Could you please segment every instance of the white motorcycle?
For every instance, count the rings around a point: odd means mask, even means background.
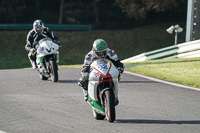
[[[95,61],[91,64],[91,69],[92,69],[89,75],[88,92],[88,101],[87,101],[92,108],[93,112],[94,118],[98,120],[103,120],[106,116],[106,119],[110,122],[114,122],[115,120],[116,115],[115,110],[115,98],[117,97],[118,93],[118,80],[119,72],[111,62],[112,61],[102,58]]]
[[[50,77],[53,82],[57,82],[58,80],[58,64],[57,66],[59,59],[59,53],[58,51],[59,47],[60,46],[55,43],[49,38],[44,38],[39,41],[39,44],[36,45],[37,52],[36,57],[37,57],[36,61],[38,68],[39,76],[41,80],[46,80]]]

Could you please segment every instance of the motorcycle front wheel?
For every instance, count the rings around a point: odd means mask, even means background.
[[[114,94],[112,90],[106,90],[104,96],[105,104],[105,108],[106,118],[110,123],[111,121],[111,123],[115,121],[115,116],[116,118],[115,113],[115,98]]]
[[[49,61],[50,65],[50,73],[51,79],[53,82],[57,82],[58,80],[58,67],[56,61],[57,60],[52,59],[54,60],[51,60]]]

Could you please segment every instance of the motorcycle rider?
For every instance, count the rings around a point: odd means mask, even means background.
[[[53,42],[59,45],[60,45],[60,41],[59,41],[58,37],[55,36],[52,31],[50,31],[48,27],[44,27],[44,24],[42,20],[35,20],[33,24],[33,29],[29,31],[28,35],[27,36],[25,48],[28,52],[29,50],[28,57],[31,63],[33,69],[37,69],[36,60],[36,49],[35,47],[41,39],[46,38],[51,38]],[[42,67],[44,67],[44,66],[45,65],[41,64]],[[43,69],[46,70],[45,68]]]
[[[88,83],[90,68],[91,63],[96,59],[101,58],[105,58],[111,61],[118,70],[120,74],[123,73],[124,69],[124,67],[123,63],[121,63],[117,55],[114,50],[108,48],[106,41],[105,41],[102,39],[96,39],[93,44],[93,48],[92,49],[85,57],[84,63],[83,67],[81,71],[81,75],[82,75],[78,82],[78,85],[82,87],[83,87],[84,99],[86,102],[88,99],[88,91],[87,93],[88,87]],[[117,96],[115,96],[115,104],[117,105],[119,102],[118,98],[118,94],[116,92]],[[115,91],[118,92],[118,90]]]

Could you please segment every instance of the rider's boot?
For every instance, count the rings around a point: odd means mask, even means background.
[[[87,101],[88,99],[88,79],[86,79],[83,77],[81,77],[78,82],[78,85],[82,87],[83,87],[84,101]]]
[[[31,61],[31,64],[33,69],[37,69],[38,68],[36,64],[36,61],[29,60]]]
[[[83,88],[84,100],[87,101],[88,99],[88,91],[84,89]]]
[[[118,96],[118,86],[116,86],[114,90],[115,100],[115,105],[116,107],[119,103]]]
[[[40,68],[43,73],[47,73],[47,71],[45,67],[43,62],[41,62],[41,68]]]
[[[115,98],[115,105],[116,107],[119,103],[119,102],[118,98]]]

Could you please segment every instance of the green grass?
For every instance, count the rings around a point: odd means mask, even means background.
[[[185,59],[175,58],[175,59],[155,60],[142,62],[138,63],[134,63],[126,64],[127,68],[126,70],[129,71],[145,75],[150,76],[168,81],[169,81],[190,86],[200,88],[200,58],[195,58]]]
[[[71,65],[69,67],[82,67],[82,65],[76,65],[79,64],[83,64],[84,58],[87,53],[91,50],[93,42],[96,38],[101,38],[107,41],[109,48],[114,49],[118,55],[120,60],[124,59],[143,53],[162,48],[174,45],[174,34],[169,34],[165,31],[169,26],[174,24],[168,23],[162,24],[155,24],[131,29],[113,30],[94,30],[90,32],[86,31],[53,31],[59,38],[62,46],[59,51],[60,51],[60,60],[59,67],[66,67],[66,65]],[[200,58],[194,58],[192,59],[182,59],[160,60],[154,60],[131,64],[126,64],[126,69],[134,72],[143,74],[178,83],[200,88],[200,68],[199,70],[200,62],[199,64]],[[30,63],[27,56],[28,52],[25,50],[26,38],[28,31],[0,31],[1,43],[0,62],[0,69],[6,69],[27,68],[31,67]],[[178,43],[184,42],[185,38],[185,32],[179,34],[178,39]]]
[[[101,38],[107,41],[109,48],[114,49],[118,55],[121,60],[143,53],[173,45],[174,43],[174,35],[168,34],[166,30],[172,23],[168,23],[166,24],[157,24],[141,27],[131,29],[123,30],[92,30],[91,32],[85,31],[54,31],[55,35],[59,37],[62,47],[60,49],[60,65],[70,65],[83,64],[84,56],[90,51],[92,47],[93,41],[98,38]],[[24,47],[26,43],[26,38],[28,31],[0,31],[1,43],[0,42],[1,47],[0,58],[1,62],[0,65],[0,69],[11,69],[29,67],[31,66],[27,56],[27,52]],[[178,43],[184,42],[185,38],[184,39],[185,33],[180,33],[178,39]]]
[[[114,49],[121,60],[143,53],[162,48],[174,45],[174,34],[169,35],[166,31],[167,28],[174,24],[168,23],[163,24],[155,24],[147,26],[130,29],[123,30],[94,30],[90,32],[86,31],[53,31],[59,37],[62,46],[59,51],[60,51],[60,60],[59,67],[82,67],[83,62],[86,54],[91,50],[93,42],[96,38],[101,38],[107,41],[109,48]],[[194,58],[190,59],[181,59],[159,60],[152,60],[138,63],[126,64],[126,70],[158,78],[169,81],[187,85],[200,88],[200,58]],[[28,31],[0,31],[1,43],[0,62],[0,69],[30,68],[31,66],[27,56],[28,52],[25,50],[26,38]],[[184,42],[185,38],[185,32],[178,34],[178,43]]]
[[[142,62],[132,63],[127,63],[125,64],[126,68],[125,70],[153,77],[164,80],[181,84],[189,86],[194,87],[200,88],[200,68],[199,70],[200,64],[200,57],[198,58],[186,58],[184,59],[180,58],[170,59],[150,60]],[[82,64],[78,65],[63,65],[58,67],[65,67],[82,68]]]
[[[64,67],[69,68],[82,68],[83,66],[83,64],[79,64],[81,65],[59,65],[60,68]]]

